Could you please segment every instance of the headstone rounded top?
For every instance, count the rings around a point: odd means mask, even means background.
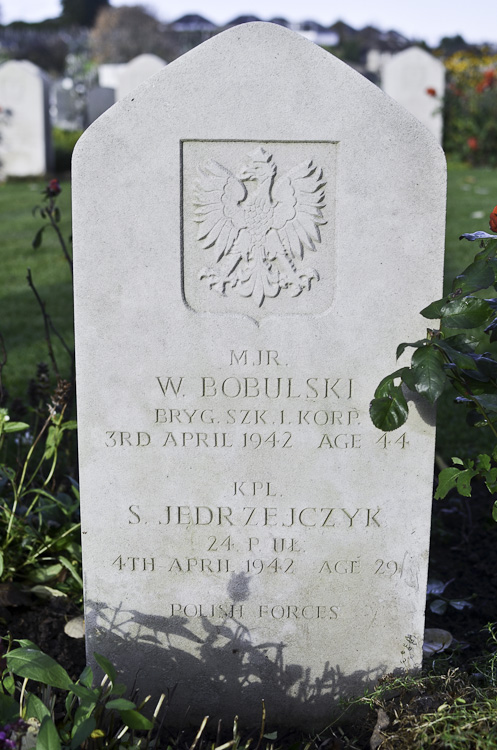
[[[149,78],[157,73],[167,65],[166,61],[155,55],[146,53],[138,56],[133,59],[119,70],[118,74],[116,94],[117,99],[121,99],[136,89],[141,84]]]
[[[236,114],[242,117],[245,131],[263,131],[255,111],[264,108],[277,119],[277,111],[288,112],[289,126],[300,139],[311,123],[326,139],[329,134],[322,118],[330,102],[340,102],[336,115],[335,137],[339,139],[342,126],[350,133],[351,128],[364,143],[365,136],[363,123],[366,116],[374,140],[384,138],[386,121],[390,123],[391,137],[404,139],[407,130],[418,129],[417,140],[425,148],[436,147],[428,133],[410,113],[389,98],[377,87],[341,60],[297,33],[282,26],[267,22],[251,22],[227,29],[163,67],[152,80],[134,78],[132,86],[124,86],[125,69],[121,74],[116,99],[122,99],[133,91],[133,111],[139,105],[153,110],[158,117],[162,107],[169,127],[177,119],[193,136],[196,121],[203,127],[207,116],[216,118],[216,112],[224,120],[223,130]],[[120,106],[98,121],[98,128],[110,125],[109,117],[119,118],[124,115]],[[91,139],[91,134],[98,137],[92,126],[78,143],[78,150]],[[137,72],[136,63],[140,56],[127,65]],[[121,104],[131,116],[130,102]],[[189,111],[179,115],[183,102]],[[175,100],[174,114],[167,103]],[[395,127],[399,120],[404,122],[402,127]],[[295,106],[300,110],[295,118]]]
[[[408,62],[412,64],[429,62],[433,64],[437,63],[443,68],[443,64],[439,60],[430,53],[423,49],[417,46],[413,46],[393,55],[389,62],[389,65],[394,65],[401,62],[404,66]]]
[[[130,60],[127,64],[127,66],[144,65],[156,65],[160,67],[167,65],[167,62],[160,57],[154,54],[147,53],[143,53]]]
[[[38,66],[30,61],[26,60],[8,60],[0,65],[0,71],[7,72],[5,71],[21,70],[27,73],[35,76],[39,76],[46,77],[46,73]]]

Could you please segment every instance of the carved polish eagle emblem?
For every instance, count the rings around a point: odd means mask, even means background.
[[[223,295],[232,290],[244,297],[251,297],[260,308],[266,298],[274,298],[284,289],[294,298],[312,287],[310,283],[319,281],[319,274],[315,269],[303,266],[304,255],[309,251],[315,252],[321,240],[320,226],[326,223],[323,217],[326,184],[322,170],[310,160],[301,162],[280,177],[272,154],[258,146],[249,156],[237,175],[213,159],[198,167],[198,178],[194,187],[194,219],[198,224],[197,240],[203,249],[212,253],[214,264],[200,271],[199,278],[206,281],[211,289]]]

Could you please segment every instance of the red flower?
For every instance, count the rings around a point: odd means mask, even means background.
[[[61,193],[61,187],[58,179],[51,179],[46,189],[46,193],[48,197],[55,197]]]
[[[494,69],[490,69],[484,72],[484,79],[488,86],[491,86],[494,82],[496,77],[496,73]]]
[[[496,205],[490,215],[490,217],[489,226],[492,231],[497,233],[497,207]]]
[[[474,151],[478,149],[478,142],[477,138],[473,136],[474,137],[469,137],[467,140],[467,144],[470,149]]]
[[[431,87],[430,87],[426,89],[426,94],[433,97],[436,97],[437,93],[435,89]]]
[[[481,93],[487,89],[492,87],[495,81],[496,75],[495,70],[491,69],[484,72],[482,80],[475,87],[477,92]]]

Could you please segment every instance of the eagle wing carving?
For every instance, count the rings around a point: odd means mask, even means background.
[[[213,160],[209,160],[203,167],[198,167],[199,177],[195,184],[194,197],[194,208],[195,220],[198,224],[197,239],[204,249],[215,247],[218,262],[233,250],[234,245],[240,233],[246,226],[244,212],[240,205],[246,198],[247,192],[245,185],[230,170]]]
[[[276,204],[274,209],[273,224],[286,251],[291,253],[292,258],[304,258],[304,248],[316,252],[316,243],[321,243],[320,225],[325,224],[322,210],[325,204],[325,194],[324,190],[326,183],[321,169],[315,166],[312,160],[303,162],[290,170],[275,183],[273,190],[273,199]]]
[[[321,169],[310,160],[302,161],[279,178],[272,154],[258,146],[248,157],[238,176],[213,159],[198,167],[198,178],[194,187],[194,220],[198,225],[197,240],[204,250],[213,249],[217,258],[215,266],[202,268],[199,275],[200,279],[206,279],[211,289],[225,296],[227,288],[234,289],[243,297],[251,297],[260,308],[266,298],[276,298],[282,290],[287,290],[291,296],[299,296],[305,289],[310,290],[312,281],[319,281],[319,274],[314,268],[303,268],[300,262],[304,257],[305,250],[316,251],[316,245],[321,242],[320,226],[326,223],[323,214],[326,182]]]

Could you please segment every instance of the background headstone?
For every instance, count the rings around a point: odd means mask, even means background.
[[[433,414],[414,405],[407,426],[388,435],[378,432],[368,418],[368,406],[380,378],[396,368],[395,346],[424,336],[426,323],[417,312],[441,294],[445,196],[445,160],[437,141],[409,113],[336,58],[292,32],[273,24],[254,23],[231,29],[175,61],[87,130],[76,146],[73,167],[75,282],[80,466],[88,651],[103,654],[146,693],[175,690],[170,723],[197,722],[205,716],[258,723],[264,698],[269,725],[326,726],[340,697],[358,694],[384,674],[417,667],[421,662],[433,470]]]
[[[442,104],[445,91],[445,69],[443,63],[419,47],[412,47],[395,55],[383,64],[381,70],[381,88],[390,96],[403,106],[430,130],[440,143],[442,142],[443,128]]]
[[[71,78],[66,78],[54,81],[50,88],[50,113],[51,121],[54,126],[68,131],[77,130],[82,130],[85,124],[86,96],[86,92],[78,92],[78,84],[75,85]]]
[[[52,166],[51,128],[49,120],[48,81],[40,68],[28,61],[9,61],[0,65],[0,105],[3,111],[10,113],[2,127],[0,146],[0,160],[2,173],[8,176],[20,177],[44,175]]]
[[[115,90],[112,88],[106,88],[99,86],[89,89],[87,100],[87,117],[88,125],[93,123],[98,117],[115,103]]]
[[[160,71],[167,63],[161,58],[155,55],[149,54],[143,54],[138,56],[125,65],[119,72],[116,91],[116,99],[121,99],[150,77]]]
[[[117,89],[120,74],[121,74],[128,64],[124,63],[109,64],[102,64],[98,66],[98,82],[100,86],[106,88]]]

